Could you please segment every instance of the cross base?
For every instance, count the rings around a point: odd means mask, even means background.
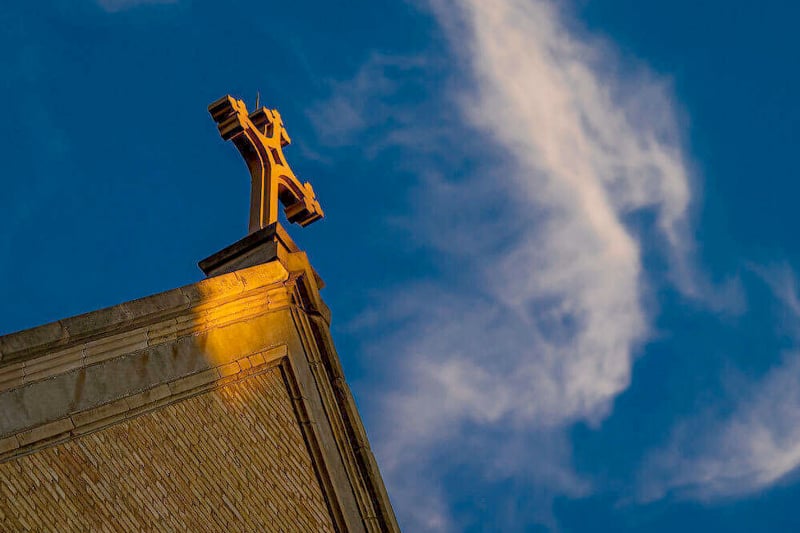
[[[288,264],[288,254],[300,251],[288,234],[280,224],[276,222],[252,233],[198,263],[201,269],[208,278],[279,259],[284,265]]]

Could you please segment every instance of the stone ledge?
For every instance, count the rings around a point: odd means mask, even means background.
[[[38,356],[32,355],[20,361],[10,361],[5,364],[0,363],[0,393],[30,384],[78,369],[101,363],[116,358],[138,353],[167,343],[174,342],[183,337],[194,335],[292,305],[291,288],[284,284],[270,290],[269,278],[257,273],[257,283],[250,279],[247,292],[231,299],[210,301],[178,315],[139,328],[129,329],[118,334],[66,347]]]
[[[128,330],[165,320],[201,305],[211,305],[239,295],[245,292],[288,280],[288,272],[280,262],[274,261],[205,280],[176,289],[14,333],[0,337],[0,368],[6,363],[29,359],[45,352],[65,349],[79,343],[91,341],[110,332]]]
[[[113,400],[146,390],[158,384],[171,382],[182,377],[235,361],[247,354],[253,354],[286,343],[288,330],[293,324],[291,307],[272,310],[266,306],[252,309],[248,315],[226,313],[224,325],[210,321],[213,326],[199,331],[188,331],[174,340],[122,355],[114,353],[112,358],[77,368],[0,392],[0,438],[46,422],[56,420],[70,413],[96,407]],[[25,376],[19,377],[17,368],[17,380],[25,380]],[[54,370],[60,372],[60,366]]]
[[[109,426],[184,399],[264,372],[276,364],[280,364],[288,355],[287,345],[282,345],[268,350],[246,355],[233,362],[223,364],[211,369],[186,376],[166,384],[160,384],[147,390],[112,401],[93,408],[73,413],[68,416],[17,433],[0,440],[0,463],[13,459],[21,455],[31,453],[48,446],[62,443],[83,435],[103,429]]]

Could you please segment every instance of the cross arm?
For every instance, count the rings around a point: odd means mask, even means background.
[[[251,174],[251,198],[250,233],[277,221],[278,202],[282,204],[288,221],[305,226],[323,217],[324,213],[310,184],[300,182],[286,162],[282,149],[291,142],[278,112],[263,107],[249,114],[243,101],[227,95],[209,105],[209,112],[216,123],[223,140],[232,140],[243,157]]]

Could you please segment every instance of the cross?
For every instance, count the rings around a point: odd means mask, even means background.
[[[305,226],[325,216],[309,182],[301,183],[287,164],[282,149],[291,142],[278,111],[262,107],[249,114],[244,102],[227,95],[209,105],[208,110],[218,127],[221,137],[225,140],[232,140],[245,160],[251,175],[251,192],[249,234],[278,221],[278,202],[282,203],[288,221]]]

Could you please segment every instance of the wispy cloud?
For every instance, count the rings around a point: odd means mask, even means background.
[[[96,0],[96,3],[104,10],[111,13],[117,12],[144,5],[167,4],[176,4],[181,0]]]
[[[459,102],[460,122],[436,144],[438,157],[418,158],[421,145],[431,149],[430,136],[398,125],[392,134],[395,143],[410,155],[404,159],[421,178],[415,195],[414,226],[425,225],[427,246],[442,258],[446,275],[423,282],[412,282],[383,298],[392,304],[379,315],[394,321],[389,333],[367,347],[390,367],[391,383],[381,390],[381,407],[368,414],[380,428],[376,446],[406,527],[416,531],[457,529],[469,522],[469,512],[457,511],[443,488],[443,480],[464,477],[475,503],[491,484],[509,482],[528,488],[508,495],[505,527],[520,527],[533,515],[547,521],[548,498],[555,494],[585,494],[590,485],[573,471],[567,428],[578,420],[597,425],[610,411],[614,397],[627,388],[637,347],[648,337],[650,317],[642,301],[648,287],[642,268],[642,238],[654,238],[672,266],[673,279],[688,295],[697,292],[690,262],[692,243],[685,235],[691,190],[668,84],[641,67],[622,69],[608,43],[582,33],[550,1],[434,2],[432,8],[464,68],[442,100]],[[333,100],[349,117],[347,134],[369,131],[371,105],[387,89],[382,68],[376,76],[374,62],[350,83],[339,86]],[[652,213],[654,224],[633,223],[642,212]],[[461,157],[470,164],[441,164]],[[392,116],[410,113],[406,105]]]
[[[352,79],[330,81],[330,98],[309,108],[308,117],[320,136],[320,142],[328,146],[337,148],[357,144],[363,147],[366,156],[370,158],[386,149],[401,147],[441,155],[441,142],[446,135],[444,126],[421,117],[431,102],[419,102],[419,95],[427,90],[428,76],[435,65],[431,61],[421,57],[402,57],[373,52]]]
[[[666,447],[649,455],[640,477],[639,497],[646,501],[660,498],[669,493],[678,497],[706,500],[743,496],[774,485],[800,467],[800,353],[796,348],[786,352],[779,363],[760,379],[754,382],[736,377],[730,388],[734,408],[721,412],[718,406],[709,406],[709,410],[677,424]],[[787,265],[754,269],[772,291],[779,306],[775,322],[779,335],[787,335],[800,345],[800,299],[798,295],[796,277]]]
[[[560,494],[581,494],[587,487],[571,470],[568,440],[555,449],[540,446],[542,433],[553,436],[575,421],[599,422],[608,412],[614,397],[628,386],[635,349],[648,335],[648,317],[642,303],[643,283],[640,241],[625,221],[639,210],[653,210],[659,233],[672,257],[684,262],[687,246],[684,231],[690,191],[669,94],[662,82],[643,70],[619,75],[607,44],[575,34],[550,2],[474,2],[462,3],[455,12],[452,4],[437,6],[437,13],[455,43],[474,43],[465,53],[474,79],[474,90],[461,95],[467,101],[463,109],[474,131],[493,139],[506,153],[505,165],[471,179],[486,183],[483,193],[503,196],[507,205],[495,215],[517,232],[496,235],[505,241],[499,251],[477,247],[459,253],[472,270],[474,290],[432,300],[425,292],[404,292],[425,308],[406,331],[413,340],[395,345],[409,369],[406,381],[387,397],[388,419],[406,421],[384,429],[392,476],[414,476],[421,482],[427,472],[472,468],[486,479],[515,478]],[[473,225],[430,229],[448,243],[468,241]],[[429,460],[448,448],[450,457],[443,463]],[[468,453],[458,450],[466,440],[473,443]],[[419,497],[406,507],[419,508]],[[447,196],[436,203],[447,205]]]

